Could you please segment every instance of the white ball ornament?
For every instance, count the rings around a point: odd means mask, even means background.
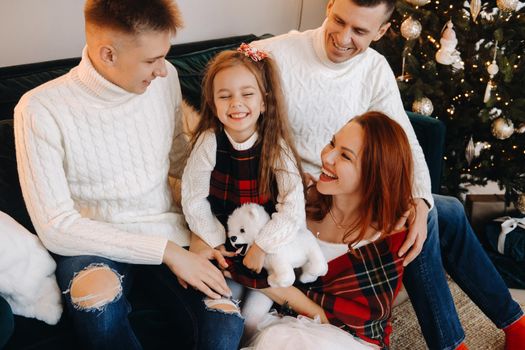
[[[432,102],[429,98],[426,97],[422,97],[422,98],[415,100],[412,105],[412,111],[426,116],[430,116],[432,113],[434,109]]]
[[[405,20],[402,23],[400,28],[401,34],[405,39],[410,40],[418,38],[420,35],[422,30],[422,26],[420,22],[417,20],[410,17]]]
[[[491,76],[495,75],[499,72],[499,68],[497,64],[494,62],[487,67],[487,71]]]
[[[516,10],[517,6],[518,6],[519,0],[497,0],[497,7],[501,10],[505,12],[510,12]]]
[[[493,135],[498,139],[503,140],[509,138],[514,132],[514,126],[512,121],[502,117],[499,117],[492,122],[492,125],[491,130]]]

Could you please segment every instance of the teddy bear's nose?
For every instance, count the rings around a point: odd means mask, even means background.
[[[237,238],[236,236],[232,236],[231,238],[230,236],[230,240],[233,242],[236,242]]]

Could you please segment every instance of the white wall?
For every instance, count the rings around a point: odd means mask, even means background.
[[[0,67],[28,63],[79,56],[84,45],[84,25],[82,12],[84,0],[0,0]],[[177,0],[186,26],[174,39],[174,43],[180,43],[253,33],[258,35],[266,33],[279,34],[297,28],[301,23],[301,30],[317,27],[323,22],[326,0]]]

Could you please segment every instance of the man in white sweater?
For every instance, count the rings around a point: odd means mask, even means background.
[[[85,7],[87,45],[83,51],[81,63],[68,73],[25,94],[15,109],[15,126],[17,161],[23,195],[34,226],[44,245],[57,256],[57,278],[81,343],[87,348],[106,349],[112,348],[133,349],[142,348],[127,319],[130,308],[126,296],[132,286],[132,277],[139,265],[158,287],[153,289],[168,300],[172,312],[185,316],[194,329],[192,342],[200,349],[229,349],[237,347],[242,331],[242,320],[238,314],[216,312],[205,307],[202,301],[203,293],[215,299],[231,294],[220,271],[207,260],[182,248],[189,245],[189,234],[182,216],[174,211],[167,175],[180,176],[181,158],[185,150],[181,121],[181,93],[176,69],[164,59],[170,47],[170,39],[181,25],[179,10],[173,0],[87,0]],[[197,338],[197,326],[204,329]]]
[[[371,42],[379,40],[390,27],[389,18],[395,7],[395,0],[329,0],[326,12],[327,18],[320,28],[303,32],[293,32],[254,43],[254,45],[269,52],[278,64],[281,73],[291,126],[304,169],[316,178],[321,172],[321,150],[338,130],[350,119],[371,110],[381,111],[395,120],[404,128],[412,147],[414,162],[414,181],[413,194],[417,204],[416,216],[409,221],[409,235],[399,254],[406,254],[404,282],[416,311],[428,346],[432,349],[454,349],[462,344],[464,337],[443,271],[443,265],[456,281],[500,329],[506,327],[524,315],[518,304],[513,301],[504,283],[479,244],[466,218],[461,204],[455,198],[431,195],[430,180],[424,157],[412,127],[404,110],[394,75],[385,58],[369,46]],[[399,225],[405,224],[407,218],[401,218]]]

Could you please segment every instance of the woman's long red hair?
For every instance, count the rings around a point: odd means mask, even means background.
[[[361,152],[361,178],[359,187],[361,191],[361,201],[357,218],[350,226],[342,241],[350,245],[363,239],[367,229],[372,226],[383,235],[392,233],[399,218],[409,209],[413,208],[412,186],[413,180],[413,162],[411,148],[406,135],[400,125],[382,113],[378,112],[368,112],[353,119],[349,123],[358,123],[362,128],[364,132],[363,148]],[[317,221],[322,220],[328,213],[332,204],[332,197],[321,194],[313,187],[309,189],[307,209],[307,218]],[[356,236],[355,232],[360,232]]]

